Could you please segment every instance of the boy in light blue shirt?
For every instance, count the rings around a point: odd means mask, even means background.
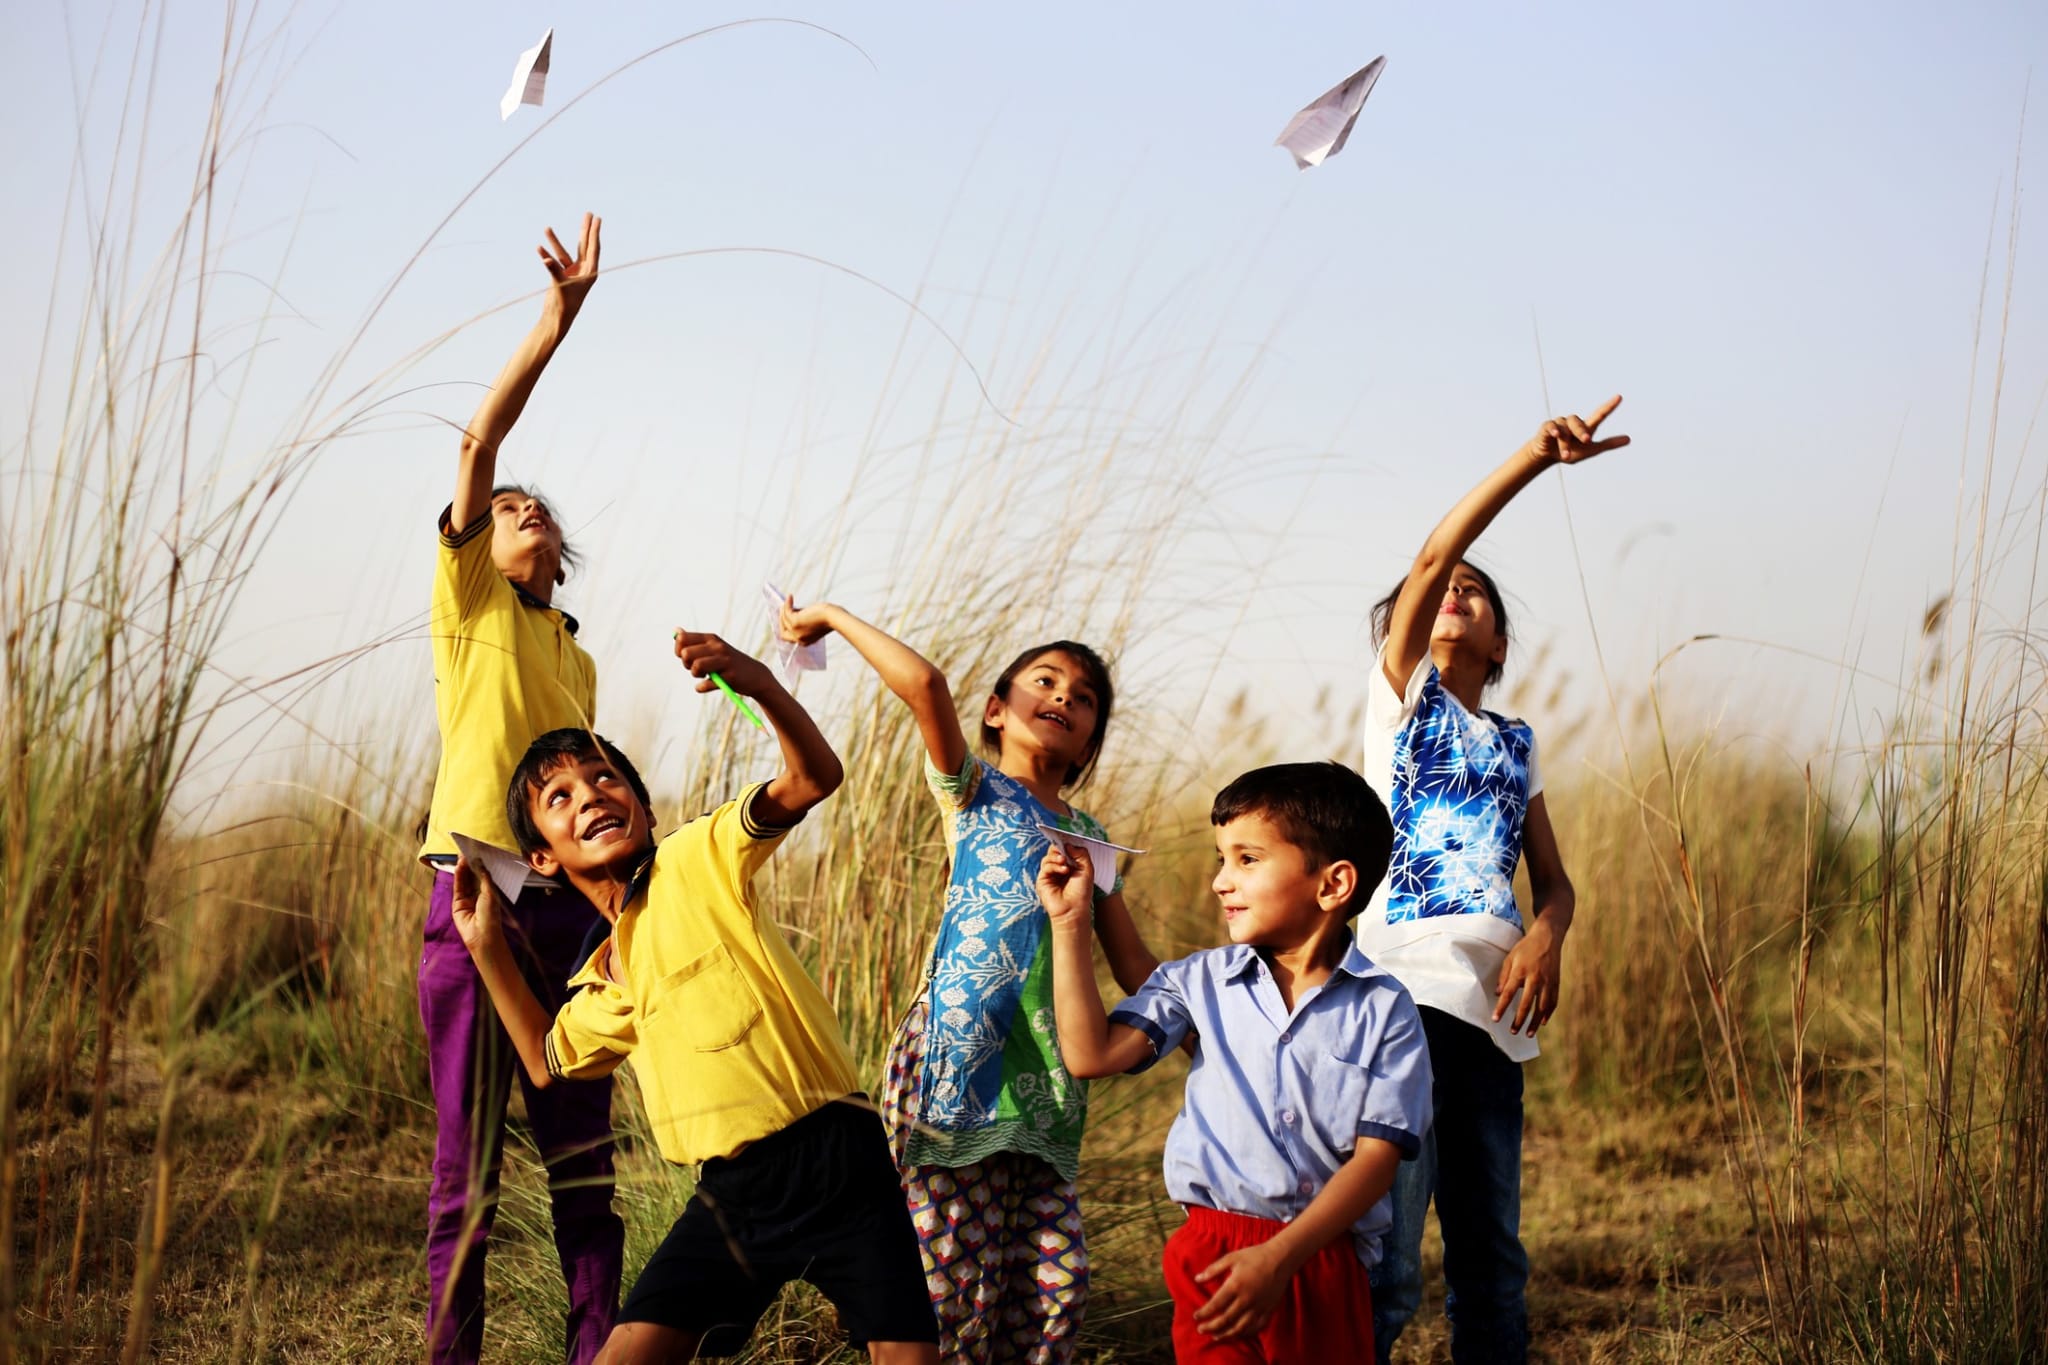
[[[1201,1040],[1164,1153],[1168,1192],[1190,1215],[1164,1251],[1178,1361],[1371,1362],[1372,1314],[1367,1273],[1393,1220],[1388,1195],[1398,1162],[1416,1155],[1431,1120],[1431,1072],[1420,1017],[1405,988],[1362,955],[1349,925],[1386,872],[1393,835],[1385,807],[1358,774],[1336,762],[1273,765],[1246,773],[1220,792],[1211,811],[1220,861],[1214,882],[1232,943],[1161,965],[1136,995],[1106,1014],[1096,985],[1091,952],[1091,868],[1085,846],[1054,844],[1041,867],[1037,891],[1052,921],[1057,1026],[1064,1064],[1078,1078],[1141,1071],[1193,1033]]]

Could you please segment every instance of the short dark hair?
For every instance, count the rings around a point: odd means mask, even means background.
[[[1500,636],[1511,641],[1508,606],[1503,595],[1492,575],[1470,559],[1462,559],[1456,567],[1464,567],[1477,578],[1489,599]],[[1372,638],[1376,648],[1384,644],[1390,630],[1392,610],[1407,581],[1406,576],[1374,605],[1371,612]],[[1504,662],[1490,662],[1482,686],[1491,687],[1498,683],[1504,673]]]
[[[554,504],[537,487],[512,483],[496,485],[491,492],[489,501],[493,503],[499,496],[509,494],[524,498],[531,498],[542,505],[559,527],[561,520]],[[558,571],[558,582],[566,579],[568,571],[581,567],[581,555],[570,543],[565,532],[560,545],[560,567]]]
[[[1220,827],[1244,815],[1259,814],[1270,820],[1288,841],[1302,850],[1312,873],[1337,861],[1349,861],[1357,869],[1358,885],[1344,911],[1347,920],[1363,909],[1387,873],[1394,836],[1386,807],[1362,776],[1342,763],[1327,761],[1270,765],[1244,773],[1218,793],[1211,810],[1211,824]]]
[[[627,782],[652,819],[652,801],[638,771],[621,750],[593,731],[574,726],[551,730],[532,741],[514,771],[506,796],[506,816],[522,856],[549,848],[530,811],[531,802],[554,773],[567,766],[598,757],[612,766]]]
[[[1083,758],[1070,766],[1061,786],[1080,786],[1092,772],[1099,756],[1113,710],[1114,690],[1108,665],[1092,647],[1070,640],[1057,640],[1024,650],[1001,672],[991,689],[991,695],[1000,700],[1006,700],[1012,681],[1033,663],[1051,653],[1065,653],[1081,666],[1081,671],[1095,692],[1097,705],[1096,723],[1089,748]],[[999,752],[1001,731],[984,723],[979,730],[983,748],[992,753]]]

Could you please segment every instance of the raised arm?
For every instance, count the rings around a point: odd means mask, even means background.
[[[716,635],[677,630],[674,637],[676,655],[699,681],[695,690],[703,694],[717,688],[710,674],[717,673],[737,692],[758,701],[774,728],[781,750],[783,768],[764,788],[753,813],[759,823],[781,829],[797,824],[809,810],[831,795],[844,779],[840,760],[807,712],[786,689],[766,665],[737,650]]]
[[[498,448],[520,416],[543,370],[564,338],[598,274],[600,219],[585,213],[578,252],[572,257],[549,228],[546,243],[537,250],[552,280],[541,317],[505,365],[464,432],[451,511],[451,529],[459,533],[487,509],[495,482]]]
[[[1126,995],[1136,994],[1157,967],[1160,961],[1144,941],[1135,924],[1120,890],[1104,898],[1095,911],[1095,928],[1114,979]]]
[[[1577,463],[1629,443],[1627,435],[1597,440],[1597,430],[1623,400],[1616,394],[1586,420],[1572,414],[1546,422],[1536,435],[1468,494],[1434,527],[1415,559],[1392,608],[1384,655],[1384,672],[1398,695],[1429,651],[1434,620],[1455,567],[1496,516],[1537,475],[1553,465]]]
[[[553,1079],[546,1062],[545,1042],[554,1022],[520,972],[502,929],[502,913],[495,887],[464,860],[459,858],[455,869],[451,912],[453,921],[486,986],[504,1028],[532,1082],[541,1088],[549,1085]]]
[[[884,684],[911,708],[932,763],[943,774],[957,773],[969,751],[946,679],[939,669],[910,647],[839,606],[825,602],[797,608],[792,597],[783,604],[780,621],[780,638],[805,645],[837,632],[876,671]]]
[[[1040,900],[1051,918],[1055,1016],[1062,1062],[1071,1075],[1084,1079],[1120,1074],[1153,1057],[1153,1041],[1137,1029],[1109,1022],[1095,979],[1092,951],[1092,870],[1086,849],[1076,845],[1071,854],[1060,844],[1054,842],[1041,866],[1036,885]]]

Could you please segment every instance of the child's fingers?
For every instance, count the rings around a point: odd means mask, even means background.
[[[1567,429],[1573,438],[1581,443],[1589,444],[1594,440],[1593,435],[1587,423],[1576,415],[1568,415],[1563,419]]]
[[[1631,438],[1625,434],[1601,440],[1591,446],[1588,454],[1598,454],[1610,450],[1626,446],[1631,443]]]
[[[1588,425],[1595,430],[1619,407],[1623,400],[1621,395],[1616,394],[1599,407],[1588,421]]]

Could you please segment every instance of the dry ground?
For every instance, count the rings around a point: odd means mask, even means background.
[[[224,1054],[196,1065],[182,1110],[174,1233],[156,1308],[155,1359],[212,1363],[229,1357],[243,1296],[249,1247],[274,1190],[279,1196],[275,1221],[264,1239],[255,1323],[262,1358],[289,1362],[417,1360],[423,1277],[420,1243],[431,1132],[421,1124],[374,1130],[329,1097],[285,1086]],[[1757,1311],[1740,1209],[1731,1203],[1718,1147],[1700,1111],[1603,1113],[1540,1097],[1532,1100],[1525,1168],[1524,1227],[1534,1269],[1529,1301],[1541,1358],[1562,1361],[1695,1357],[1735,1347],[1734,1327]],[[1166,1361],[1167,1313],[1156,1252],[1178,1214],[1159,1194],[1156,1156],[1179,1084],[1178,1067],[1162,1067],[1158,1076],[1100,1086],[1085,1179],[1097,1282],[1086,1354],[1101,1361]],[[515,1161],[491,1266],[491,1359],[545,1359],[558,1322],[537,1172]],[[107,1127],[114,1206],[137,1213],[146,1191],[162,1092],[153,1067],[134,1057],[122,1070]],[[68,1252],[74,1190],[86,1141],[86,1104],[75,1101],[69,1121],[35,1137],[21,1179],[25,1215],[45,1190],[48,1220]],[[828,1319],[800,1297],[781,1316],[775,1344],[753,1358],[780,1361],[856,1357],[833,1348]],[[87,1276],[80,1326],[124,1313],[135,1231],[132,1221],[107,1230],[114,1272]],[[1404,1340],[1400,1357],[1413,1362],[1448,1359],[1439,1294]],[[30,1358],[98,1360],[110,1338],[37,1341]],[[298,1135],[297,1155],[283,1168],[268,1156],[268,1136],[288,1120]],[[624,1180],[651,1175],[652,1153],[634,1150],[621,1159]],[[33,1253],[33,1228],[21,1228],[17,1248]],[[29,1331],[48,1330],[48,1317],[27,1313]]]

